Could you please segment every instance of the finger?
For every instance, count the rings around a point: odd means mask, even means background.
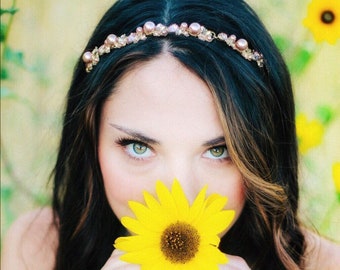
[[[220,270],[251,270],[250,268],[244,259],[241,257],[233,255],[226,255],[228,258],[228,263],[219,267]]]

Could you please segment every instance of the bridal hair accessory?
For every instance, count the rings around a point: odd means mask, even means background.
[[[138,27],[135,32],[130,33],[128,36],[124,34],[118,37],[113,34],[108,35],[103,45],[96,47],[92,52],[88,51],[83,54],[82,58],[86,66],[86,72],[90,72],[99,61],[102,55],[110,53],[111,49],[116,49],[124,47],[129,44],[136,43],[147,38],[147,36],[164,37],[171,34],[196,37],[204,41],[210,42],[214,40],[219,40],[225,42],[230,47],[239,52],[243,57],[249,61],[256,61],[259,67],[263,67],[263,61],[264,63],[263,55],[259,52],[248,48],[248,42],[244,39],[237,39],[235,35],[228,35],[224,32],[217,34],[196,22],[194,22],[189,25],[187,23],[173,24],[169,26],[165,26],[161,24],[156,24],[148,20],[143,27]]]

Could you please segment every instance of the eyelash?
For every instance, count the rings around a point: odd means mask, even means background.
[[[221,156],[210,157],[206,157],[212,161],[217,162],[223,162],[229,159],[230,159],[230,157],[228,151],[228,150],[225,144],[221,145],[219,145],[213,146],[206,150],[203,155],[204,157],[206,154],[206,153],[210,152],[211,155],[214,155],[209,151],[212,151],[214,149],[223,148],[223,152],[222,152]]]
[[[146,144],[140,141],[135,139],[125,138],[118,138],[116,141],[117,144],[121,146],[126,146],[132,143],[138,143],[146,145]]]
[[[140,161],[146,160],[148,158],[134,156],[128,153],[127,146],[131,145],[132,144],[138,144],[144,146],[151,151],[153,151],[153,150],[148,144],[136,139],[128,138],[118,138],[115,143],[124,148],[129,157],[135,160]],[[227,149],[226,145],[217,145],[211,147],[204,152],[204,154],[213,149],[216,148],[224,147],[226,152],[227,156],[222,158],[217,157],[215,158],[207,158],[215,162],[222,162],[229,159],[228,149]]]
[[[143,157],[140,157],[134,156],[128,153],[127,146],[131,145],[132,144],[139,144],[144,146],[151,151],[153,151],[151,147],[148,144],[136,139],[128,138],[119,138],[116,140],[116,144],[117,144],[122,147],[123,147],[129,157],[133,159],[138,161],[142,161],[148,158]]]

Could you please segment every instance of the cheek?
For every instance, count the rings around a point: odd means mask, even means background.
[[[227,197],[228,199],[225,209],[230,209],[235,211],[235,216],[231,224],[221,235],[222,237],[226,233],[237,220],[241,214],[243,210],[246,198],[245,193],[245,189],[244,185],[243,178],[240,171],[233,165],[228,168],[228,173],[224,174],[224,177],[219,178],[219,181],[210,182],[213,184],[210,193],[214,193],[215,192]]]
[[[228,197],[228,201],[227,208],[233,209],[238,212],[239,215],[242,210],[245,202],[245,189],[244,187],[242,178],[239,178],[235,184],[234,182],[234,185],[228,187],[228,192],[227,190],[226,196]]]
[[[235,211],[235,215],[234,218],[231,223],[219,236],[222,237],[225,235],[236,222],[240,216],[243,210],[245,203],[245,191],[243,187],[243,185],[235,187],[235,188],[232,193],[228,192],[226,195],[228,198],[226,209],[231,209]]]
[[[231,163],[224,168],[217,174],[211,173],[209,178],[208,174],[207,177],[209,180],[208,184],[209,188],[209,193],[217,193],[227,197],[228,199],[226,209],[233,209],[237,211],[237,212],[241,212],[245,201],[245,189],[243,179],[243,177],[241,173],[235,165]]]
[[[105,193],[112,210],[118,218],[125,216],[134,216],[128,205],[128,201],[131,200],[142,202],[144,201],[143,192],[145,190],[155,195],[154,192],[155,182],[160,172],[149,168],[148,172],[134,172],[127,166],[126,161],[121,157],[112,154],[112,151],[107,151],[108,147],[99,147],[99,162],[103,178]],[[208,183],[208,193],[218,193],[228,197],[226,208],[236,210],[234,223],[242,212],[245,200],[245,191],[243,185],[242,175],[234,165],[229,165],[218,173],[214,170],[210,170],[204,166],[205,170],[197,169],[195,178],[200,179],[206,179],[207,181],[197,186],[203,186]],[[196,190],[194,196],[198,194],[199,190]]]
[[[232,223],[232,225],[234,224],[241,214],[243,210],[245,202],[245,191],[243,183],[241,181],[241,184],[236,186],[235,187],[231,193],[227,194],[228,200],[227,207],[225,208],[235,210],[235,217]]]
[[[134,200],[141,201],[142,197],[141,187],[138,186],[138,182],[141,182],[130,174],[128,170],[122,169],[122,163],[112,157],[112,155],[105,155],[105,152],[99,151],[99,161],[102,174],[103,178],[105,193],[112,210],[119,219],[123,216],[133,216],[131,211],[128,206],[128,201],[132,199]]]

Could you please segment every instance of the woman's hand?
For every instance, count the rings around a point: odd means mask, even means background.
[[[101,269],[102,270],[118,270],[122,269],[133,270],[138,270],[141,268],[137,265],[133,264],[129,264],[125,262],[124,262],[119,259],[123,252],[117,249],[115,249],[108,260],[105,264]]]
[[[102,268],[101,270],[116,270],[123,269],[134,270],[138,270],[141,268],[137,265],[133,264],[129,264],[120,260],[119,258],[123,253],[122,251],[115,249],[112,254],[111,256]],[[227,255],[229,260],[228,264],[222,265],[218,268],[221,270],[250,270],[249,266],[247,264],[244,259],[238,256],[228,255]]]
[[[238,256],[231,255],[227,255],[229,262],[225,265],[220,266],[219,270],[250,270],[250,268],[244,259]]]

